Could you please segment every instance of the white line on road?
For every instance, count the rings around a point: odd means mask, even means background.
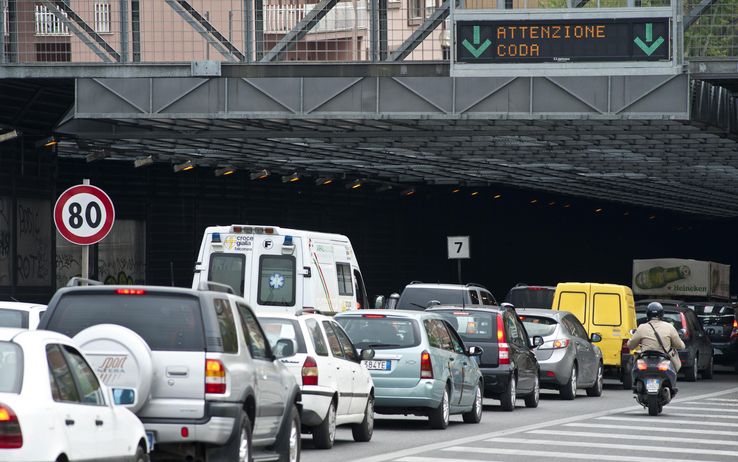
[[[590,448],[613,449],[638,451],[661,452],[688,454],[712,455],[727,456],[738,456],[738,452],[730,451],[677,447],[653,446],[625,444],[603,443],[597,443],[577,441],[574,442],[570,441],[548,440],[537,439],[533,440],[522,438],[494,438],[486,441],[493,443],[534,444],[544,446],[570,446],[575,445],[579,448]]]
[[[674,412],[664,412],[662,415],[666,417],[674,416],[681,417],[710,418],[711,419],[719,419],[738,420],[738,416],[728,416],[709,414],[697,414]],[[623,414],[630,415],[639,415],[639,413],[633,412],[627,412]]]
[[[669,409],[685,410],[696,411],[708,411],[715,412],[717,411],[729,413],[738,413],[738,409],[728,409],[704,408],[689,406],[669,406],[668,410]]]
[[[667,420],[659,418],[659,422],[652,422],[655,424],[660,425],[683,424],[705,426],[713,426],[725,428],[727,423],[722,422],[718,423],[714,422],[707,422],[696,420],[670,419]],[[625,421],[645,423],[646,422],[653,421],[654,417],[647,416],[641,417],[617,417],[606,416],[596,418],[598,419],[616,421]]]
[[[738,403],[738,399],[718,398],[705,398],[705,400],[709,401],[728,402]]]
[[[463,459],[439,458],[419,457],[415,457],[411,456],[409,457],[405,457],[397,460],[396,462],[496,462],[485,459],[483,461],[478,459]]]
[[[599,454],[595,455],[583,453],[560,452],[531,450],[519,448],[514,449],[467,447],[454,446],[443,450],[445,451],[466,452],[497,455],[536,456],[543,458],[559,458],[585,460],[589,461],[596,460],[612,461],[631,462],[695,462],[694,460],[688,459],[658,458],[649,457],[645,458],[643,455],[630,457],[621,455],[607,455]],[[701,460],[700,462],[714,462]]]
[[[549,430],[534,430],[527,432],[527,434],[550,435],[580,437],[604,438],[625,439],[658,442],[670,442],[683,443],[704,444],[728,446],[738,446],[738,441],[733,441],[709,439],[690,438],[680,437],[675,437],[644,435],[620,434],[588,432],[565,431]]]
[[[685,402],[681,404],[688,405],[693,405],[707,406],[730,407],[738,407],[738,403],[722,402],[712,402],[697,401],[693,402]]]
[[[594,428],[625,430],[644,430],[652,432],[675,433],[701,434],[719,436],[738,436],[738,432],[715,430],[711,429],[707,430],[690,428],[656,427],[628,425],[626,428],[622,425],[598,424],[586,422],[588,423],[571,423],[563,425],[567,427]],[[662,425],[658,422],[653,422],[658,425]],[[638,419],[629,419],[633,421]],[[669,422],[674,422],[670,420]]]

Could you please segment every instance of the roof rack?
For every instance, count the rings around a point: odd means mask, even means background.
[[[73,287],[87,285],[92,285],[96,286],[99,285],[103,285],[103,283],[99,281],[87,278],[77,277],[75,276],[70,279],[66,285],[66,287]]]
[[[478,283],[471,282],[464,285],[467,287],[475,287],[482,288],[486,290],[488,289],[483,285]]]
[[[421,284],[424,282],[419,280],[418,280],[414,280],[412,281],[407,285]]]
[[[203,291],[211,291],[222,292],[231,294],[235,294],[234,290],[230,285],[209,281],[201,281],[198,287],[198,290]]]

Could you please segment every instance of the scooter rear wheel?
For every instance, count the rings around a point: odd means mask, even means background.
[[[648,411],[650,416],[658,416],[662,409],[662,407],[659,401],[659,395],[648,395]]]

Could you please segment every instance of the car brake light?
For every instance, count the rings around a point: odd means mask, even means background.
[[[685,339],[689,340],[688,339],[690,338],[690,334],[688,328],[686,318],[683,312],[680,312],[680,316],[681,324],[684,334]]]
[[[433,379],[433,371],[432,366],[431,357],[428,351],[423,351],[421,354],[421,379]]]
[[[621,354],[630,354],[630,349],[628,346],[628,339],[623,339],[622,342],[621,350]]]
[[[206,359],[205,392],[209,394],[226,394],[226,371],[222,362],[214,359]]]
[[[377,319],[378,318],[383,318],[387,317],[385,315],[377,314],[363,314],[362,317],[365,318]]]
[[[121,295],[145,295],[145,290],[141,289],[117,289],[114,293]]]
[[[661,371],[668,371],[670,367],[671,363],[669,360],[663,360],[665,361],[661,361],[658,365],[658,370]]]
[[[535,291],[540,291],[545,289],[542,287],[533,286],[529,286],[528,289],[528,290]]]
[[[509,346],[506,340],[506,334],[504,329],[503,318],[502,314],[498,312],[497,319],[497,329],[498,351],[498,365],[510,365],[509,350]]]
[[[549,341],[544,343],[538,347],[539,350],[562,349],[564,349],[568,347],[570,343],[570,339],[555,339],[557,340]]]
[[[738,320],[734,320],[732,325],[733,329],[738,329]]]
[[[23,447],[23,440],[21,428],[17,416],[10,407],[0,404],[0,449],[15,449]]]
[[[302,376],[302,382],[303,386],[318,386],[318,369],[316,361],[313,357],[308,356],[305,360],[303,365],[301,374]]]

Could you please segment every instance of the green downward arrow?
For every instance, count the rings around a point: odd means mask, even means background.
[[[480,55],[486,51],[488,47],[492,44],[490,40],[486,39],[483,44],[481,43],[480,32],[480,26],[473,26],[473,39],[474,43],[473,45],[466,39],[463,40],[462,44],[475,58],[479,58]]]
[[[653,23],[646,23],[646,37],[645,39],[646,43],[639,37],[634,38],[634,42],[647,56],[651,56],[664,42],[664,38],[660,36],[656,41],[653,41]],[[649,43],[650,45],[645,44]]]

